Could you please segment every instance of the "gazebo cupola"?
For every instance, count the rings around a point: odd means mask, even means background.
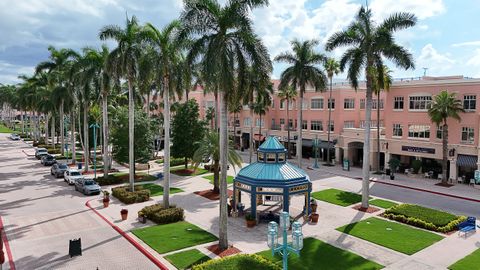
[[[250,194],[250,211],[253,216],[257,217],[257,205],[261,205],[265,199],[274,198],[279,198],[282,203],[283,211],[289,212],[290,196],[300,194],[305,196],[304,214],[308,214],[311,189],[312,189],[310,180],[307,174],[301,169],[289,163],[286,159],[287,151],[284,146],[280,143],[276,137],[271,136],[258,148],[257,161],[241,169],[234,179],[234,202],[236,206],[241,200],[240,192],[245,192]]]

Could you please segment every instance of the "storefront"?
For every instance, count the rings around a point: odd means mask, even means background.
[[[456,163],[457,167],[457,172],[458,178],[461,178],[464,182],[465,183],[470,183],[470,179],[473,179],[474,177],[475,170],[477,169],[477,164],[478,158],[477,156],[469,155],[458,154]]]

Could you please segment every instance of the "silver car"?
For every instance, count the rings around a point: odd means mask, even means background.
[[[75,190],[80,192],[84,194],[85,195],[99,194],[101,191],[101,187],[92,179],[88,179],[83,178],[85,179],[79,179],[75,181]]]
[[[11,140],[20,140],[20,136],[18,134],[12,133],[10,137]]]

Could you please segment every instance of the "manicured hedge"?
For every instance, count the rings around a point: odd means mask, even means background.
[[[185,159],[183,158],[175,158],[171,157],[170,160],[170,165],[171,167],[175,166],[184,165],[185,163]],[[154,161],[159,164],[163,164],[164,160],[165,159],[161,159]]]
[[[112,188],[112,195],[117,198],[122,202],[126,204],[129,204],[143,202],[148,201],[150,198],[150,192],[149,190],[145,190],[142,186],[138,185],[139,186],[135,186],[135,191],[133,192],[129,191],[129,187],[127,186]]]
[[[281,270],[282,268],[278,265],[268,260],[261,256],[253,254],[241,254],[238,255],[226,257],[219,259],[211,260],[201,264],[192,266],[192,270],[221,270],[225,269],[236,270],[241,270],[245,269],[254,270],[258,269],[265,270]]]
[[[147,206],[138,212],[139,216],[143,215],[154,222],[158,224],[167,224],[185,220],[184,219],[184,209],[176,207],[177,206],[172,205],[168,208],[164,208],[162,204],[154,204],[156,205]]]
[[[107,178],[105,178],[102,176],[97,177],[96,180],[97,182],[100,186],[126,183],[129,181],[128,178],[128,173],[111,173],[113,174],[109,174]],[[153,181],[157,179],[158,178],[152,175],[139,173],[141,174],[135,174],[135,182],[152,181]]]
[[[434,231],[445,233],[453,231],[457,229],[457,225],[467,219],[465,216],[458,216],[445,212],[416,205],[408,204],[402,204],[386,210],[384,214],[384,217],[414,226]]]

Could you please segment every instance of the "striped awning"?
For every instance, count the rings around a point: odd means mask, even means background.
[[[457,159],[457,163],[456,161],[457,166],[468,167],[477,167],[477,162],[478,158],[477,156],[467,155],[458,154]]]

